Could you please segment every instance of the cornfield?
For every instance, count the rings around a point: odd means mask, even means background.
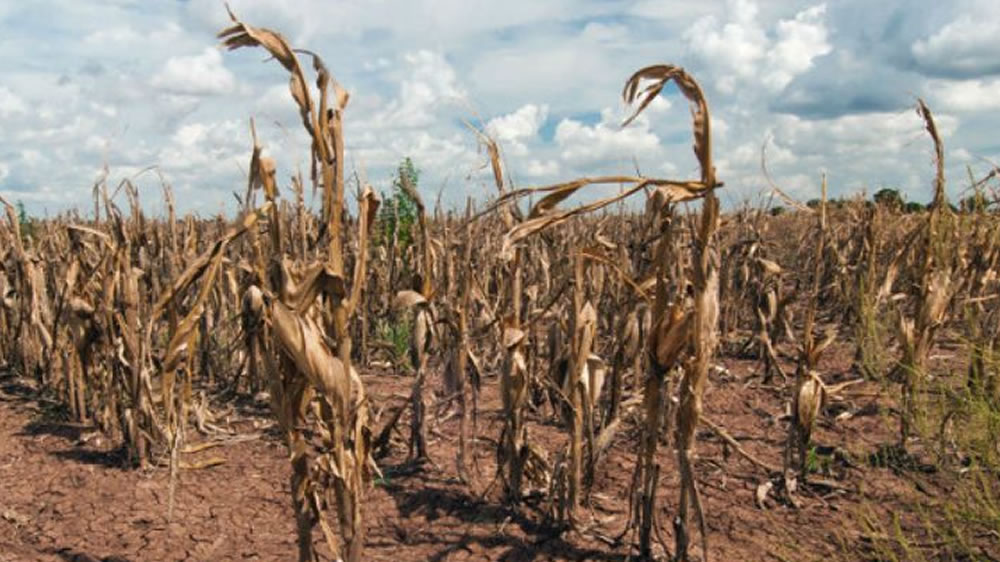
[[[514,185],[506,176],[500,145],[483,130],[472,128],[487,153],[497,190],[458,212],[426,207],[415,185],[401,182],[417,213],[412,245],[380,236],[380,199],[371,186],[346,176],[343,119],[351,98],[317,54],[292,47],[278,32],[244,23],[231,13],[232,25],[218,34],[227,49],[261,48],[282,67],[311,144],[309,177],[279,178],[252,121],[247,182],[236,218],[177,217],[170,186],[163,187],[166,217],[146,217],[133,183],[93,185],[93,217],[70,213],[24,225],[9,201],[0,231],[0,355],[10,376],[29,382],[68,422],[94,428],[121,452],[119,465],[138,471],[166,472],[165,518],[173,518],[188,473],[211,471],[225,459],[194,461],[195,454],[230,437],[222,412],[261,396],[287,461],[290,549],[302,561],[375,559],[388,521],[368,510],[394,477],[436,486],[445,479],[463,503],[502,512],[497,534],[508,524],[564,546],[537,550],[555,559],[733,559],[750,551],[780,559],[991,559],[1000,549],[1000,513],[996,502],[1000,423],[1000,223],[986,195],[997,174],[968,180],[984,204],[956,210],[946,201],[943,142],[927,104],[916,102],[934,150],[936,169],[929,208],[916,214],[863,200],[828,201],[826,178],[817,178],[819,205],[805,205],[772,188],[789,210],[720,209],[709,104],[696,79],[681,67],[662,63],[638,70],[625,81],[622,97],[638,116],[671,81],[689,103],[697,178],[585,177],[539,188]],[[869,488],[876,470],[929,491],[926,514],[889,522]],[[841,505],[845,525],[835,534],[811,536],[792,514]],[[733,548],[733,526],[778,526],[771,536],[797,536],[790,544],[750,541]],[[862,439],[851,424],[866,421],[882,428],[880,442]],[[318,213],[303,203],[310,187],[322,196]],[[386,325],[405,332],[401,346],[388,340]],[[616,195],[596,196],[587,192],[607,185],[620,187]],[[645,213],[617,203],[643,198]],[[381,386],[387,378],[402,382],[396,395]],[[952,494],[962,504],[934,513]],[[467,552],[447,546],[438,559]]]

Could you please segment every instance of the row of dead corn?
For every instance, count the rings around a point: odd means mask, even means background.
[[[928,107],[918,104],[934,144],[937,169],[930,212],[911,217],[859,202],[833,208],[824,203],[776,218],[749,207],[720,217],[708,105],[699,86],[683,69],[665,64],[642,69],[627,81],[623,97],[641,110],[672,80],[692,104],[694,149],[701,176],[686,181],[623,176],[584,178],[540,189],[507,185],[497,144],[477,130],[490,157],[497,193],[482,211],[469,205],[463,217],[428,213],[413,185],[402,186],[418,205],[416,244],[398,248],[394,240],[371,243],[379,201],[369,186],[356,184],[356,217],[347,213],[342,120],[349,98],[315,54],[293,50],[277,32],[235,23],[219,35],[229,48],[263,47],[288,71],[291,94],[312,142],[310,176],[294,176],[282,196],[274,160],[264,157],[256,133],[239,217],[233,222],[176,217],[170,187],[164,187],[167,218],[146,219],[134,184],[95,183],[93,216],[32,221],[29,234],[9,203],[1,234],[0,354],[12,369],[33,378],[78,420],[92,422],[120,443],[130,465],[166,465],[175,476],[194,431],[209,435],[216,429],[208,397],[221,390],[239,394],[265,391],[288,448],[300,560],[313,560],[316,526],[334,557],[361,561],[364,544],[363,498],[404,412],[410,419],[409,455],[427,458],[425,383],[432,368],[443,371],[441,394],[457,404],[460,418],[455,474],[468,483],[480,385],[499,384],[504,423],[495,452],[504,501],[516,505],[531,491],[543,492],[553,521],[578,526],[596,471],[625,424],[640,424],[628,524],[640,556],[650,556],[659,531],[657,490],[665,457],[657,453],[664,441],[674,448],[681,485],[673,532],[675,558],[688,558],[691,509],[707,556],[707,539],[693,462],[696,430],[703,422],[725,438],[727,432],[702,416],[704,389],[721,353],[755,357],[765,382],[781,380],[791,411],[787,449],[781,468],[742,453],[789,495],[794,494],[819,409],[838,389],[824,383],[820,357],[837,338],[854,343],[860,373],[899,382],[900,448],[906,448],[937,333],[958,330],[972,342],[968,383],[995,398],[1000,319],[996,302],[997,223],[987,212],[957,215],[945,205],[942,145]],[[392,349],[377,337],[376,323],[407,317],[413,386],[408,406],[374,416],[355,362],[370,363]],[[530,438],[530,421],[546,404],[566,431],[565,449],[547,452]],[[620,185],[618,194],[566,210],[558,205],[593,185]],[[615,204],[633,195],[647,198],[647,213],[631,214]],[[318,215],[304,205],[309,184],[322,198]],[[894,332],[880,332],[879,318],[891,309],[896,319]],[[781,342],[799,350],[793,362],[778,357]],[[895,339],[899,356],[887,359],[882,351]],[[312,87],[299,55],[312,60]],[[529,196],[540,197],[526,212],[518,202]]]

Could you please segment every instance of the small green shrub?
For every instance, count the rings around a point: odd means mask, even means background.
[[[409,182],[416,190],[419,179],[419,172],[410,158],[406,157],[399,165],[393,179],[390,194],[382,193],[383,203],[379,210],[377,221],[377,245],[387,245],[396,236],[400,251],[405,251],[413,241],[418,215],[416,202],[403,188],[405,182]]]
[[[376,337],[384,346],[391,355],[394,364],[408,369],[413,367],[410,363],[409,354],[413,322],[411,314],[407,313],[395,319],[383,319],[376,322]]]
[[[18,200],[16,203],[19,225],[22,241],[26,243],[28,239],[34,239],[34,221],[27,213],[22,201]]]

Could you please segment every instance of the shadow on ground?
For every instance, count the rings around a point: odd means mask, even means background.
[[[88,553],[66,548],[50,552],[50,553],[58,556],[67,562],[132,562],[132,559],[119,556],[113,556],[100,557],[89,554]]]
[[[581,548],[564,540],[564,528],[544,523],[545,517],[539,510],[526,506],[522,509],[536,512],[529,518],[523,511],[487,501],[471,494],[459,487],[451,487],[450,482],[425,473],[412,481],[416,472],[409,464],[385,468],[386,479],[381,485],[394,500],[405,525],[393,523],[394,539],[405,544],[438,545],[442,547],[427,558],[432,561],[441,561],[460,551],[472,552],[473,544],[485,549],[505,549],[495,560],[510,562],[552,558],[572,560],[625,561],[627,556],[593,549]],[[429,525],[414,524],[413,516],[421,516],[430,522],[446,518],[458,519],[455,523],[435,523],[433,532],[428,530]],[[483,525],[494,528],[497,532],[490,532],[489,528],[480,530]]]

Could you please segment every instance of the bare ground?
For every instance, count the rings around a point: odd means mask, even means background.
[[[23,381],[0,375],[0,561],[287,560],[295,559],[295,533],[289,493],[287,457],[262,404],[216,405],[216,410],[231,410],[218,423],[230,433],[204,437],[192,429],[188,442],[218,441],[218,445],[184,457],[185,462],[225,461],[209,468],[181,470],[172,518],[168,518],[168,470],[123,470],[120,458],[92,428],[60,421],[59,410]],[[365,505],[367,560],[624,560],[633,549],[633,533],[616,542],[628,520],[628,492],[635,463],[637,433],[632,422],[617,436],[611,452],[598,469],[594,489],[578,529],[563,532],[546,523],[544,500],[531,501],[514,511],[498,501],[494,451],[502,417],[494,379],[486,379],[481,399],[472,486],[463,485],[454,477],[458,419],[429,407],[432,464],[417,467],[405,462],[406,450],[401,439],[380,466],[386,475],[369,490]],[[917,470],[900,471],[872,465],[867,457],[895,438],[896,421],[886,413],[889,403],[877,386],[865,383],[851,387],[825,411],[813,439],[822,451],[838,453],[819,458],[820,472],[813,479],[826,483],[802,489],[795,508],[774,491],[758,506],[757,489],[768,481],[768,473],[746,460],[706,428],[699,432],[697,471],[707,519],[711,560],[800,560],[861,559],[871,535],[860,523],[865,517],[885,520],[895,512],[904,524],[918,530],[923,515],[948,496],[942,476]],[[779,468],[787,429],[781,385],[763,386],[754,371],[757,362],[724,360],[725,370],[713,371],[704,414],[735,437],[745,451]],[[678,483],[672,449],[661,446],[662,469],[658,539],[673,549],[671,520],[676,510]],[[411,379],[384,373],[364,376],[374,405],[386,412],[404,402]],[[565,444],[564,434],[544,409],[529,416],[531,439],[554,453]],[[828,384],[851,378],[848,349],[842,349],[824,366]]]

